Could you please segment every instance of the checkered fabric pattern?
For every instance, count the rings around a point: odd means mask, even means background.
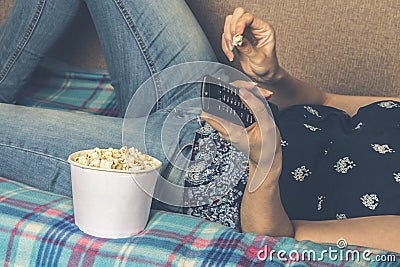
[[[190,216],[159,211],[152,211],[147,227],[135,237],[120,239],[108,239],[92,237],[83,233],[74,224],[72,199],[40,190],[0,177],[0,264],[7,266],[150,266],[284,266],[398,266],[400,259],[398,254],[396,261],[383,264],[374,261],[329,259],[326,253],[322,260],[316,261],[310,258],[296,260],[290,259],[289,254],[284,257],[289,260],[280,259],[277,252],[282,249],[287,252],[296,251],[300,253],[306,251],[314,251],[317,257],[323,255],[324,250],[329,250],[329,245],[320,245],[310,242],[298,242],[290,238],[275,238],[259,235],[238,233],[227,227]],[[259,260],[256,255],[263,256],[259,251],[268,247],[268,256],[274,256],[265,260]],[[371,260],[377,255],[388,256],[393,254],[377,250],[371,250]],[[359,247],[351,247],[361,253],[366,250]],[[330,249],[338,249],[333,244]]]
[[[113,87],[111,85],[111,80],[109,74],[86,73],[53,69],[43,67],[39,67],[33,76],[27,87],[20,93],[17,100],[17,104],[28,106],[65,110],[77,112],[86,112],[101,115],[118,117],[120,113]]]

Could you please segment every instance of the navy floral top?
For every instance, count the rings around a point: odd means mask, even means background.
[[[400,103],[393,101],[380,101],[360,108],[357,114],[352,117],[340,110],[328,106],[299,105],[290,107],[280,112],[274,112],[275,120],[280,130],[283,159],[282,171],[279,182],[282,202],[290,219],[317,220],[342,219],[365,216],[382,215],[400,215]],[[192,155],[193,162],[190,166],[185,179],[185,185],[190,187],[211,184],[217,179],[235,182],[235,186],[213,188],[214,195],[209,194],[211,200],[208,204],[186,208],[185,213],[200,217],[232,227],[238,228],[240,224],[239,216],[240,205],[248,174],[247,158],[219,136],[207,123],[196,134],[195,145]]]

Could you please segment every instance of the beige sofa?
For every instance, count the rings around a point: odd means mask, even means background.
[[[377,1],[373,0],[334,1],[316,0],[312,1],[298,0],[274,0],[270,1],[258,0],[247,1],[243,0],[186,0],[203,28],[220,60],[225,63],[229,63],[223,56],[220,47],[220,38],[222,31],[224,17],[236,7],[241,6],[261,17],[273,25],[277,33],[277,51],[281,64],[294,75],[316,85],[322,89],[327,91],[350,94],[400,96],[400,2],[396,0]],[[99,43],[92,23],[86,10],[82,10],[75,23],[55,48],[50,54],[75,65],[98,68],[106,68]],[[4,20],[12,5],[13,0],[0,0],[0,21]]]
[[[400,96],[400,44],[397,35],[400,31],[400,0],[379,1],[371,0],[335,1],[311,0],[232,1],[220,0],[186,0],[205,31],[221,62],[228,63],[220,48],[220,38],[225,15],[231,13],[236,6],[242,6],[268,21],[275,27],[277,34],[277,49],[281,64],[294,75],[316,85],[324,90],[350,94],[379,95]],[[81,251],[84,259],[92,259],[95,253],[97,266],[109,266],[108,261],[127,259],[143,264],[142,257],[152,255],[162,266],[172,258],[178,259],[181,266],[199,261],[207,262],[212,257],[210,265],[224,265],[214,261],[216,257],[228,266],[251,266],[265,263],[257,260],[256,253],[263,244],[276,251],[314,251],[319,255],[323,255],[329,247],[306,241],[300,242],[287,238],[280,239],[249,234],[234,233],[220,225],[202,222],[196,218],[169,213],[162,215],[155,214],[149,224],[147,233],[141,238],[129,240],[125,243],[110,241],[106,244],[93,242],[90,248],[70,242],[89,240],[81,233],[75,233],[67,242],[61,241],[63,252],[57,255],[59,262],[70,262],[69,251]],[[4,180],[1,193],[6,192],[7,200],[0,203],[4,206],[10,205],[12,196],[17,199],[18,215],[2,213],[9,231],[1,231],[2,239],[8,243],[9,249],[1,251],[18,259],[33,258],[39,253],[35,249],[44,245],[37,243],[49,244],[56,243],[46,233],[47,229],[60,239],[69,236],[69,232],[52,225],[44,227],[42,220],[38,222],[26,220],[36,218],[28,208],[23,224],[20,219],[19,196],[16,192],[27,192],[29,201],[40,195],[40,191],[35,189],[16,189],[12,187],[8,193]],[[74,65],[93,68],[106,68],[94,27],[86,10],[82,10],[72,27],[49,54]],[[72,204],[70,200],[64,200],[55,208],[52,202],[46,203],[40,198],[37,203],[38,207],[45,207],[51,203],[51,212],[60,211],[58,220],[54,219],[50,222],[64,227],[66,213],[72,219]],[[380,262],[352,261],[332,261],[328,259],[321,265],[328,266],[377,266]],[[0,23],[5,19],[12,6],[12,0],[0,0]],[[36,244],[32,241],[32,229],[43,229],[35,236]],[[43,262],[57,254],[48,252],[43,258]],[[28,239],[14,238],[16,230]],[[318,266],[318,262],[310,260],[303,265]],[[379,256],[383,252],[376,250],[368,250]],[[16,225],[29,225],[23,229],[16,229]],[[7,240],[18,240],[18,246]],[[234,264],[240,261],[245,260],[246,264]],[[82,266],[90,266],[86,262],[82,260]],[[95,246],[101,246],[100,254]],[[17,221],[7,220],[12,216]],[[167,234],[160,237],[160,231]],[[362,252],[367,250],[356,248]]]

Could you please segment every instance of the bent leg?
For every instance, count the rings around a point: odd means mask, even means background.
[[[53,110],[27,107],[9,104],[0,104],[0,113],[2,117],[0,129],[0,156],[2,160],[0,168],[0,176],[30,185],[40,189],[71,196],[70,168],[66,158],[73,152],[85,149],[91,149],[97,146],[112,147],[118,147],[121,143],[121,120],[116,118]]]
[[[82,4],[82,0],[16,0],[11,13],[0,29],[0,102],[10,103],[14,103],[16,96],[26,83],[37,66],[46,53],[64,31],[74,18]]]
[[[173,184],[183,185],[184,165],[188,163],[182,156],[188,157],[195,132],[199,125],[194,119],[200,110],[200,100],[189,108],[185,106],[176,107],[186,101],[200,96],[200,83],[191,83],[175,87],[173,92],[160,77],[159,73],[167,68],[181,63],[197,61],[217,61],[214,53],[204,33],[184,1],[156,0],[151,1],[145,0],[126,1],[122,0],[107,0],[103,1],[85,0],[97,30],[106,60],[122,113],[125,117],[133,120],[147,116],[151,113],[164,113],[171,120],[150,120],[149,124],[154,132],[152,139],[146,138],[146,150],[151,155],[160,155],[167,160],[163,162],[165,168],[164,177]],[[128,123],[129,127],[124,128],[124,144],[137,146],[136,135],[129,131],[136,131],[136,123]],[[170,79],[181,80],[192,74],[186,72],[172,72]],[[141,85],[150,78],[152,85],[138,92]],[[211,74],[213,70],[203,70],[194,74],[200,78],[203,73]],[[179,125],[179,119],[189,121],[185,126]],[[134,94],[136,101],[134,105],[129,105]],[[179,161],[183,162],[178,168],[173,164]],[[160,205],[159,208],[171,208]],[[201,79],[187,79],[192,80],[201,81]]]
[[[155,1],[141,0],[130,1],[118,0],[107,0],[103,1],[85,0],[90,12],[99,36],[116,93],[121,105],[121,109],[124,114],[131,98],[142,83],[156,73],[166,68],[180,63],[192,61],[216,61],[215,55],[206,37],[184,1],[159,0]],[[182,86],[181,90],[172,97],[165,97],[157,102],[155,109],[164,109],[172,103],[177,104],[182,101],[199,95],[200,90],[199,86],[192,86]],[[164,89],[155,78],[153,90],[147,94],[150,99],[157,99],[165,93]]]
[[[87,114],[20,106],[0,103],[0,113],[2,117],[0,124],[0,176],[30,185],[37,188],[64,195],[71,196],[71,188],[70,167],[67,161],[69,155],[74,152],[97,147],[105,148],[112,147],[117,148],[122,145],[122,119],[118,118]],[[169,114],[161,111],[152,113],[148,118],[134,118],[132,123],[139,125],[146,125],[145,130],[139,127],[129,129],[130,133],[135,137],[135,147],[161,160],[163,164],[161,171],[161,176],[169,176],[171,167],[168,159],[179,150],[179,143],[165,143],[162,148],[160,141],[162,128],[158,127]],[[181,117],[173,122],[178,124]],[[184,141],[183,135],[180,140]]]
[[[131,97],[140,85],[152,75],[167,67],[183,62],[199,60],[215,60],[213,52],[200,28],[183,1],[119,1],[98,1],[86,0],[98,31],[109,68],[123,111],[127,107]],[[0,157],[6,159],[1,165],[5,167],[0,169],[0,175],[46,190],[67,195],[71,195],[69,168],[66,160],[69,154],[78,150],[100,147],[116,147],[121,146],[122,119],[29,108],[0,104],[0,112],[5,117],[0,128]],[[182,131],[178,143],[160,142],[162,126],[166,117],[170,115],[171,108],[184,100],[199,96],[200,86],[194,85],[181,86],[179,93],[157,102],[156,111],[149,116],[145,135],[134,127],[129,129],[129,133],[135,141],[134,145],[143,151],[139,137],[144,136],[147,145],[146,152],[164,162],[163,171],[168,178],[181,184],[181,172],[171,167],[170,159],[174,159],[177,153],[192,140],[197,122],[193,121]],[[172,123],[185,119],[186,112],[171,114]],[[164,89],[156,84],[155,90],[148,93],[156,96],[164,94]],[[134,124],[143,125],[146,117],[132,118]],[[177,135],[173,124],[169,128],[168,136]]]

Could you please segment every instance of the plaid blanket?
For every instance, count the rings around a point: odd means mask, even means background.
[[[111,85],[111,77],[107,74],[78,72],[74,71],[66,71],[56,68],[39,67],[34,74],[27,86],[17,97],[17,104],[28,106],[47,108],[54,109],[59,109],[76,112],[86,112],[101,115],[118,117],[120,113],[113,87]]]
[[[92,237],[81,232],[74,224],[72,200],[66,197],[46,192],[2,178],[0,178],[0,254],[0,261],[5,266],[162,266],[280,266],[284,265],[291,266],[400,266],[400,256],[383,251],[350,246],[341,250],[335,245],[320,245],[310,242],[298,242],[290,238],[275,238],[259,235],[238,233],[227,227],[189,216],[152,210],[147,227],[135,237],[120,239],[105,239]],[[344,257],[346,251],[351,251],[353,255],[360,254],[360,259]],[[363,259],[361,255],[367,251],[371,261]],[[340,251],[329,256],[328,250]]]
[[[152,210],[147,227],[135,237],[120,239],[105,239],[92,237],[81,232],[74,223],[72,199],[40,190],[0,177],[0,254],[0,262],[5,266],[173,266],[349,266],[400,266],[400,255],[378,250],[351,246],[341,249],[335,244],[326,245],[316,244],[308,241],[298,242],[290,238],[275,238],[259,235],[238,233],[227,227],[191,216]],[[17,103],[22,105],[89,113],[110,116],[119,116],[120,114],[109,75],[59,70],[55,68],[41,68],[37,70],[28,86],[19,96]]]

